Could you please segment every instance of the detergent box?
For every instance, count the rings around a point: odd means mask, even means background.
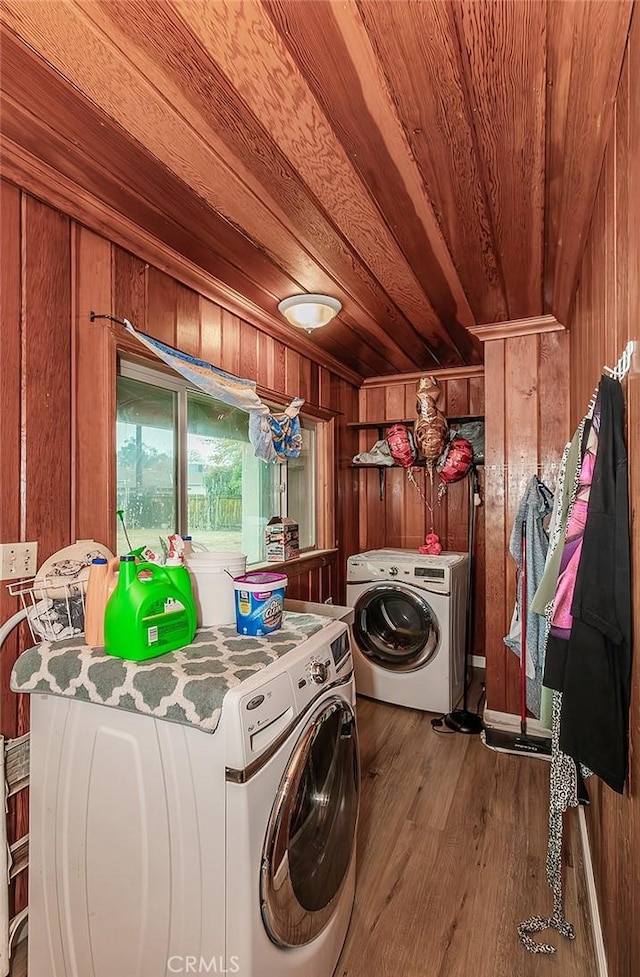
[[[287,579],[285,574],[270,572],[250,572],[234,579],[234,584],[236,603],[236,627],[239,634],[255,636],[264,636],[281,628]]]
[[[268,561],[285,561],[298,558],[300,554],[299,547],[299,526],[293,519],[275,516],[270,519],[265,528],[265,542]]]

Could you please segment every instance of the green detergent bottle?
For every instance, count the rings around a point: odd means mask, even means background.
[[[188,569],[182,566],[166,568],[149,563],[136,563],[133,555],[121,556],[117,586],[107,602],[104,623],[105,647],[107,654],[134,661],[144,661],[191,644],[196,630],[196,614]]]

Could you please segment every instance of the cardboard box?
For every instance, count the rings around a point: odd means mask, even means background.
[[[272,517],[265,527],[265,538],[267,557],[267,561],[286,561],[299,557],[299,531],[298,524],[290,518]]]

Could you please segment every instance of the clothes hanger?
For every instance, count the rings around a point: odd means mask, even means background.
[[[635,351],[636,345],[636,340],[630,340],[627,344],[614,367],[604,366],[602,372],[612,378],[621,381],[629,371]],[[598,382],[590,399],[586,413],[586,419],[592,419],[595,406],[599,390],[600,383]]]

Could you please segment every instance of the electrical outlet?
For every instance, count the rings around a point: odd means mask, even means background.
[[[6,580],[29,578],[35,576],[37,568],[37,542],[20,542],[0,544],[0,580]]]

